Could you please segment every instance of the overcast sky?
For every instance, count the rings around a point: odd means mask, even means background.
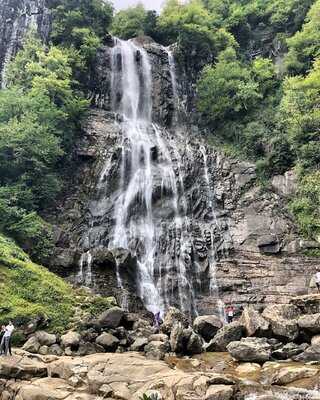
[[[117,0],[113,0],[113,4],[114,4],[116,10],[123,9],[121,8],[126,8],[129,6],[135,5],[140,2],[144,4],[147,9],[150,9],[159,11],[162,3],[163,3],[163,0]]]

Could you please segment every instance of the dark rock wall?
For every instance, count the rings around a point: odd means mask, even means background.
[[[155,217],[165,232],[159,239],[156,263],[165,274],[163,293],[171,298],[171,303],[178,306],[179,277],[174,268],[167,268],[172,259],[183,257],[187,276],[193,287],[194,301],[198,312],[204,314],[217,311],[218,297],[225,303],[234,303],[240,306],[253,303],[262,305],[266,303],[286,302],[289,296],[308,293],[310,280],[317,267],[317,259],[304,257],[301,252],[310,245],[299,238],[296,228],[286,209],[288,188],[294,186],[293,179],[287,188],[288,179],[277,177],[274,188],[264,189],[257,184],[254,165],[229,158],[207,144],[200,134],[192,133],[183,119],[175,128],[171,126],[174,100],[167,53],[162,47],[144,39],[142,42],[152,60],[154,88],[153,93],[153,118],[162,126],[161,134],[168,147],[177,179],[183,180],[179,190],[179,209],[186,208],[186,216],[189,222],[188,245],[180,255],[181,243],[187,236],[173,228],[170,219],[170,208],[166,206],[169,198],[159,192],[155,181],[153,206]],[[121,160],[121,133],[114,114],[110,111],[110,64],[109,49],[106,45],[98,54],[95,80],[97,84],[92,92],[94,106],[84,126],[84,135],[76,147],[76,157],[80,166],[74,177],[74,186],[65,200],[60,213],[52,220],[57,223],[57,246],[56,253],[51,267],[74,280],[78,274],[80,254],[92,247],[107,247],[114,224],[114,203],[116,198]],[[137,300],[136,263],[120,264],[120,271],[124,284],[122,290],[118,287],[116,277],[116,262],[111,262],[108,255],[105,260],[93,256],[92,270],[93,278],[91,286],[98,292],[121,298],[125,296],[131,309],[136,309]],[[102,170],[109,164],[102,183],[98,184]],[[215,285],[211,285],[215,274]]]
[[[51,19],[50,12],[46,4],[46,0],[0,0],[0,85],[4,85],[4,76],[6,64],[13,58],[22,45],[26,34],[28,30],[33,27],[39,34],[42,40],[46,41],[48,38],[51,26]]]

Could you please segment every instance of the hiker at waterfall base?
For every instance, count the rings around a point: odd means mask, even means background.
[[[233,321],[234,317],[234,307],[231,305],[230,305],[226,307],[225,313],[227,321],[227,323],[231,323]]]
[[[154,315],[154,325],[157,329],[158,331],[162,322],[160,315],[160,311],[159,311],[155,314]]]
[[[318,270],[315,274],[315,282],[319,293],[320,291],[320,270]]]
[[[14,330],[14,326],[10,320],[8,324],[8,325],[2,327],[2,331],[4,332],[1,340],[0,351],[1,356],[3,353],[7,356],[9,352],[10,356],[12,356],[11,345],[11,340],[12,334]]]

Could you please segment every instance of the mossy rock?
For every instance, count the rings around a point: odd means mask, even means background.
[[[66,282],[61,278],[47,270],[45,267],[33,263],[30,259],[13,241],[0,234],[0,294],[1,298],[0,313],[0,325],[5,323],[9,320],[13,320],[17,326],[22,326],[27,324],[32,320],[40,316],[49,323],[47,330],[57,333],[61,333],[69,326],[75,314],[77,309],[84,309],[88,314],[96,315],[100,312],[115,305],[114,299],[95,296],[87,292],[74,290],[71,285]],[[21,341],[17,336],[17,343]]]

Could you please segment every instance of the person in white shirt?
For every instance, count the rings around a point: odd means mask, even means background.
[[[315,282],[319,293],[320,291],[320,270],[316,272],[315,275]]]
[[[14,326],[10,320],[8,324],[8,325],[4,327],[4,332],[1,343],[1,349],[3,352],[3,347],[6,357],[8,354],[9,353],[12,357],[11,346],[11,340],[12,334],[14,330]]]

